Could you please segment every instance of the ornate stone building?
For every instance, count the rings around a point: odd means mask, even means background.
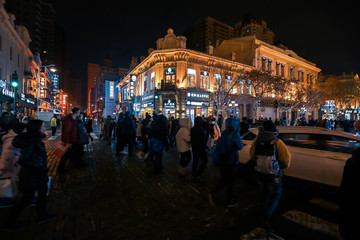
[[[119,111],[134,110],[139,116],[144,117],[146,113],[152,114],[154,112],[178,118],[183,118],[187,116],[193,119],[196,116],[207,116],[219,113],[228,113],[237,114],[239,117],[246,116],[251,118],[251,107],[255,103],[252,97],[251,87],[246,85],[246,82],[241,78],[245,73],[254,69],[254,67],[230,60],[214,56],[212,46],[209,50],[209,54],[192,50],[186,48],[186,38],[174,34],[172,29],[169,29],[166,36],[157,40],[157,50],[152,50],[146,58],[133,69],[124,78],[117,86],[119,94]],[[225,104],[228,108],[224,108]]]
[[[266,72],[273,76],[291,80],[296,80],[297,84],[293,89],[289,89],[289,92],[298,89],[310,90],[316,88],[320,71],[322,70],[315,64],[299,56],[295,52],[284,47],[280,47],[269,44],[262,41],[253,36],[248,36],[226,40],[214,49],[214,55],[224,59],[231,59],[237,62],[251,66],[262,72]],[[274,100],[270,101],[263,101],[260,108],[258,110],[257,117],[270,117],[273,119],[279,116],[277,107],[274,107]],[[301,107],[297,105],[297,108],[291,109],[284,113],[282,117],[295,120],[296,118],[300,117],[298,112]],[[303,117],[307,118],[311,117],[318,118],[318,108],[314,109],[307,109],[306,113]],[[290,93],[281,97],[281,102],[284,103],[285,101],[290,102],[296,100],[290,98]]]

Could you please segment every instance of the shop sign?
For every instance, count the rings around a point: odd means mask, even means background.
[[[165,75],[174,75],[175,73],[175,68],[166,68],[165,71]]]
[[[134,82],[135,82],[137,78],[136,79],[136,75],[132,75],[131,77],[130,86],[130,97],[133,97],[134,95]]]
[[[193,101],[188,101],[187,100],[186,105],[191,106],[207,107],[209,106],[209,102]]]
[[[209,94],[205,93],[189,92],[187,92],[187,97],[194,98],[209,98]]]
[[[164,108],[175,108],[175,102],[170,100],[169,98],[166,103],[166,101],[165,100],[163,106],[164,104]]]
[[[109,84],[109,92],[110,90],[109,95],[109,99],[114,99],[114,82],[110,81]]]
[[[141,104],[139,103],[134,103],[134,110],[138,112],[139,110],[140,112],[140,108]]]
[[[35,100],[29,99],[27,98],[25,101],[30,104],[31,104],[35,105]]]
[[[144,101],[153,100],[154,96],[155,95],[152,94],[148,95],[142,96],[142,101]]]
[[[347,114],[355,114],[360,113],[360,109],[346,109],[345,112]]]
[[[151,102],[147,103],[143,103],[141,104],[141,108],[146,108],[153,107],[153,103]]]

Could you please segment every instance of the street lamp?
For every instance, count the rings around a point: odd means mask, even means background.
[[[40,94],[40,68],[44,67],[51,68],[50,71],[54,72],[57,70],[53,67],[55,67],[55,64],[49,64],[51,65],[46,65],[44,66],[38,65],[38,70],[37,87],[37,119],[39,119],[39,112],[40,98],[39,100],[40,96],[39,96]]]
[[[16,115],[16,88],[17,88],[19,84],[18,80],[18,76],[16,71],[15,70],[11,77],[11,84],[14,89],[14,115]]]

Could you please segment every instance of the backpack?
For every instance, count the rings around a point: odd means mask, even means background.
[[[149,144],[149,149],[154,152],[158,152],[157,153],[162,151],[164,146],[163,147],[163,142],[160,140],[156,138],[152,137],[151,139],[150,137]]]
[[[222,159],[227,157],[227,148],[226,135],[222,135],[216,142],[216,144],[212,152],[212,159],[215,166],[220,166],[222,163]]]
[[[280,167],[276,156],[276,149],[277,151],[276,143],[276,139],[275,141],[267,142],[258,142],[255,148],[256,161],[255,170],[260,173],[267,174],[271,174],[276,175],[279,171]]]

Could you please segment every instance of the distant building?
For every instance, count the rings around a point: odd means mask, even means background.
[[[112,105],[111,101],[116,101],[111,96],[109,101],[110,92],[110,87],[109,83],[113,82],[115,86],[120,79],[127,74],[128,69],[124,68],[117,67],[113,67],[111,57],[107,55],[102,66],[99,64],[92,63],[88,63],[88,89],[87,114],[92,115],[98,117],[104,117],[104,110],[106,107],[106,103],[110,104]]]
[[[38,52],[41,53],[41,59],[44,65],[53,64],[55,55],[55,11],[52,5],[46,1],[40,0],[6,0],[5,7],[8,10],[6,11],[13,14],[17,17],[15,23],[18,25],[23,25],[29,30],[30,36],[32,40],[30,44],[30,49],[34,54]]]
[[[254,36],[258,39],[269,44],[273,45],[274,43],[274,38],[275,34],[267,27],[267,22],[263,20],[259,21],[253,18],[249,18],[251,19],[241,21],[235,24],[234,31],[234,35],[235,37]]]
[[[217,41],[220,41],[233,38],[234,36],[234,28],[222,22],[217,20],[210,17],[206,17],[195,22],[188,30],[183,33],[187,39],[187,48],[203,52],[207,52],[209,44],[215,48]]]

